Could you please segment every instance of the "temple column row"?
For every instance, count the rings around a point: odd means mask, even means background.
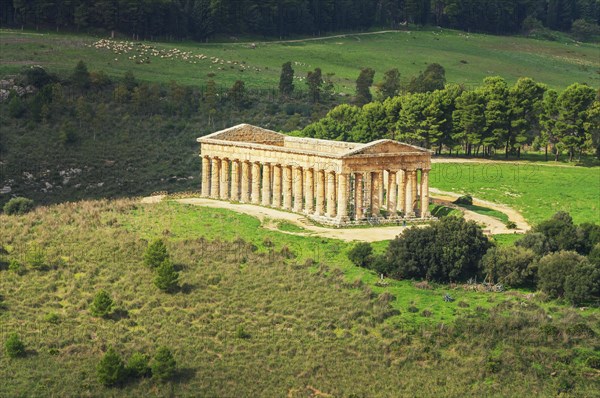
[[[205,156],[202,160],[203,170],[201,196],[257,204],[334,218],[344,219],[348,217],[348,204],[354,202],[353,218],[359,220],[369,215],[378,217],[383,207],[392,217],[397,212],[403,212],[406,217],[414,217],[417,207],[421,208],[420,217],[429,217],[429,169],[421,169],[421,179],[419,184],[416,170],[387,171],[387,185],[384,176],[384,171],[348,174],[296,166],[223,159]]]

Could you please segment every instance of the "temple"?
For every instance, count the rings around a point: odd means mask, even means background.
[[[429,174],[431,162],[431,151],[415,146],[386,139],[365,143],[343,142],[290,136],[247,124],[241,124],[197,139],[200,144],[200,155],[202,159],[201,180],[201,193],[203,197],[240,202],[272,207],[303,214],[317,222],[337,226],[359,224],[376,221],[377,223],[394,222],[404,219],[429,219]]]

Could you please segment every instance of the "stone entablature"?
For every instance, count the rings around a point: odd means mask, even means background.
[[[365,144],[324,140],[289,136],[246,124],[241,124],[197,139],[201,146],[202,169],[201,192],[204,197],[258,204],[306,214],[310,218],[320,222],[332,225],[361,224],[367,221],[380,223],[395,222],[402,219],[429,218],[429,174],[432,153],[426,149],[390,140],[380,140]]]

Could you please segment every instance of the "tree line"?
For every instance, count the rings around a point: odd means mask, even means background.
[[[51,28],[59,30],[96,31],[101,30],[121,32],[141,39],[172,38],[192,38],[196,40],[205,40],[216,35],[258,34],[268,37],[284,37],[295,34],[316,35],[342,30],[363,30],[375,27],[396,28],[413,24],[424,25],[428,24],[471,31],[505,34],[518,32],[533,21],[549,29],[567,31],[571,29],[574,21],[585,21],[588,25],[597,26],[600,22],[600,4],[595,0],[356,0],[288,0],[284,2],[273,0],[139,0],[8,0],[0,3],[0,22],[4,25],[33,28]]]
[[[481,86],[470,90],[459,84],[445,84],[444,68],[437,64],[431,64],[425,71],[412,78],[409,84],[401,90],[397,68],[387,71],[382,82],[376,84],[376,101],[370,102],[372,95],[369,88],[373,83],[374,71],[363,68],[356,82],[355,104],[341,104],[329,111],[325,117],[293,134],[316,138],[346,141],[367,142],[383,138],[394,139],[433,149],[440,155],[445,148],[450,154],[462,151],[465,155],[490,156],[502,150],[507,158],[511,153],[519,157],[523,146],[532,146],[536,149],[545,149],[547,158],[550,151],[557,161],[561,153],[567,153],[570,161],[584,151],[594,151],[600,157],[600,92],[584,84],[574,83],[560,93],[530,78],[521,78],[511,86],[500,76],[486,77]]]

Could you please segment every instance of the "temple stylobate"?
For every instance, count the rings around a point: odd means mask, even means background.
[[[360,224],[368,221],[387,222],[396,222],[401,219],[429,218],[429,175],[432,153],[426,149],[386,139],[364,144],[288,136],[280,133],[246,124],[242,124],[196,139],[201,145],[202,170],[201,193],[203,197],[257,204],[305,214],[309,218],[325,224],[335,225]]]

